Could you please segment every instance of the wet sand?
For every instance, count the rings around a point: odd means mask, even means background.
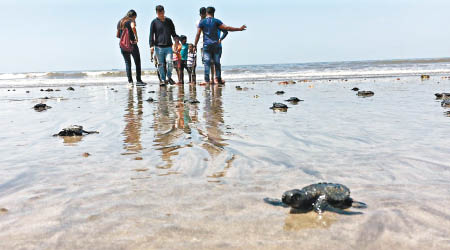
[[[291,85],[280,85],[276,82],[229,82],[225,87],[201,86],[175,86],[162,89],[155,85],[139,88],[122,85],[74,87],[75,92],[60,86],[60,92],[41,92],[39,88],[0,89],[0,249],[425,249],[450,249],[450,165],[448,158],[450,151],[450,119],[433,95],[437,92],[450,92],[450,81],[433,75],[429,81],[421,81],[420,77],[359,79],[301,82]],[[290,214],[288,209],[268,205],[262,201],[266,197],[279,198],[285,190],[302,187],[320,181],[342,183],[350,188],[353,198],[369,205],[360,215],[343,215],[327,212],[320,216],[316,213]],[[86,130],[96,130],[101,133],[73,138],[53,137],[60,129],[72,124],[83,125]],[[273,102],[280,102],[293,96],[306,100],[295,105],[289,104],[288,112],[275,112],[269,109]],[[374,91],[374,96],[366,98],[357,97],[352,87]],[[43,101],[53,108],[37,113],[32,106]],[[183,101],[197,98],[199,105]],[[274,95],[277,90],[285,90],[285,95]],[[152,104],[145,101],[150,97],[156,100]]]

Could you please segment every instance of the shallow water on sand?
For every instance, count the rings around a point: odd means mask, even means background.
[[[162,89],[154,84],[141,89],[123,85],[74,87],[76,91],[42,92],[37,88],[0,89],[0,248],[75,249],[213,249],[217,248],[262,249],[325,249],[450,249],[450,173],[449,152],[450,119],[434,96],[435,92],[450,92],[450,81],[434,75],[430,81],[420,81],[419,77],[338,80],[321,80],[291,85],[279,85],[275,82],[232,82],[223,87],[207,86],[175,86]],[[271,206],[263,202],[264,197],[279,198],[285,190],[302,187],[320,181],[342,183],[350,188],[354,199],[368,204],[362,214],[349,216],[326,212],[320,216],[314,213],[290,214],[288,209]],[[83,125],[86,130],[97,130],[101,133],[73,138],[52,137],[61,129],[72,124]],[[289,104],[288,112],[275,112],[269,109],[273,102],[280,102],[293,96],[306,100],[295,105]],[[360,98],[350,89],[354,87],[375,92],[374,97]],[[31,106],[43,101],[53,108],[43,112],[35,112]],[[191,104],[184,100],[196,99],[201,103]],[[286,91],[284,95],[274,95],[277,90]],[[150,97],[156,100],[152,103],[145,101]],[[235,85],[240,85],[244,90],[236,90]],[[38,99],[45,96],[52,97],[46,100]]]

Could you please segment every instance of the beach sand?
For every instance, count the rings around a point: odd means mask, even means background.
[[[204,86],[173,86],[163,89],[151,84],[145,88],[136,88],[125,84],[105,86],[74,86],[75,91],[69,91],[64,87],[51,87],[62,91],[44,92],[37,88],[0,88],[0,249],[450,249],[450,164],[448,158],[450,151],[450,119],[433,95],[437,92],[450,92],[450,81],[434,75],[429,81],[421,81],[420,77],[351,79],[344,81],[335,79],[280,85],[275,81],[231,82],[222,87]],[[284,191],[322,181],[341,183],[349,187],[355,200],[364,202],[369,206],[359,215],[342,215],[329,212],[319,215],[313,212],[304,214],[290,214],[288,209],[263,203],[265,197],[280,198]],[[53,137],[60,129],[73,124],[83,125],[86,130],[95,130],[101,133],[72,138]],[[269,108],[273,102],[282,102],[292,96],[305,100],[296,105],[290,104],[287,112],[275,112]],[[351,89],[356,86],[361,89],[374,91],[376,95],[366,98],[358,97]],[[51,109],[40,113],[31,108],[40,101],[50,105]],[[200,103],[192,104],[183,100],[197,99]],[[285,90],[285,95],[274,95],[277,90]],[[150,97],[156,99],[153,103],[145,101]]]

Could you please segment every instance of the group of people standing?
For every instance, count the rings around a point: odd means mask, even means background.
[[[171,19],[165,16],[165,11],[163,6],[159,5],[155,7],[157,17],[151,22],[150,29],[149,43],[151,51],[151,61],[154,62],[158,69],[158,76],[160,80],[160,85],[175,84],[175,82],[172,78],[172,71],[175,66],[179,83],[184,84],[184,69],[186,69],[189,75],[189,82],[196,84],[197,47],[200,41],[201,47],[201,57],[205,68],[204,73],[205,84],[213,83],[222,84],[224,83],[221,76],[221,65],[220,61],[222,53],[222,41],[227,35],[229,31],[242,31],[246,29],[245,25],[238,28],[227,26],[214,16],[215,12],[215,7],[200,8],[200,20],[197,25],[197,32],[194,44],[187,42],[187,37],[182,35],[178,36],[176,32],[174,23]],[[117,37],[121,39],[121,50],[126,66],[126,70],[129,83],[133,83],[131,67],[131,56],[133,57],[136,67],[136,86],[144,86],[147,84],[141,80],[141,66],[140,55],[138,45],[138,37],[136,29],[136,22],[137,14],[134,10],[130,10],[125,17],[120,20],[117,26]],[[131,44],[129,49],[122,46],[122,39],[129,39]]]

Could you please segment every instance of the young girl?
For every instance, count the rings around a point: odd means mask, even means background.
[[[172,48],[173,50],[173,64],[175,69],[176,69],[178,80],[178,84],[182,83],[181,82],[180,72],[181,62],[181,55],[180,53],[182,46],[180,43],[178,38],[175,38],[175,43]]]
[[[188,51],[187,65],[187,69],[189,76],[189,82],[193,84],[196,84],[196,67],[197,55],[195,51],[194,52],[194,48],[193,44],[189,44]]]

